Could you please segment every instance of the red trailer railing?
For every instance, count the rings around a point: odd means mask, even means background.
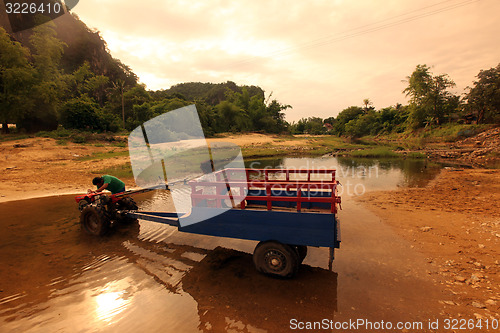
[[[337,212],[337,204],[341,202],[336,190],[338,183],[335,179],[335,170],[331,169],[324,170],[320,169],[241,169],[229,168],[214,173],[209,176],[190,182],[191,188],[191,200],[194,207],[204,202],[216,208],[220,208],[224,205],[246,210],[248,201],[257,202],[264,202],[267,210],[273,210],[273,203],[295,202],[298,213],[302,211],[303,203],[323,203],[328,205],[332,214]]]

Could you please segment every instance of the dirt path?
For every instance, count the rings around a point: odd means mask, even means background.
[[[360,200],[401,236],[413,243],[414,248],[426,256],[431,272],[444,287],[455,295],[455,299],[442,303],[448,313],[454,313],[469,318],[500,318],[500,204],[500,171],[476,169],[469,170],[445,169],[434,181],[425,188],[403,189],[395,191],[369,193]]]

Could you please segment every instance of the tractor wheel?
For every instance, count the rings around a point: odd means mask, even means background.
[[[298,253],[292,246],[275,241],[265,241],[258,244],[254,250],[253,259],[256,269],[262,273],[285,278],[292,278],[297,272],[300,264]]]
[[[83,211],[84,208],[89,205],[89,201],[86,199],[82,199],[78,204],[78,209],[81,211],[79,212]]]
[[[138,210],[138,207],[135,201],[130,197],[126,197],[119,201],[118,204],[119,210]],[[122,216],[118,216],[118,222],[128,224],[138,221],[136,218],[131,218],[124,215]]]
[[[299,261],[301,264],[307,255],[307,246],[301,245],[295,245],[292,247],[294,247],[299,257]]]
[[[103,213],[100,209],[94,206],[86,206],[82,211],[80,217],[80,221],[83,229],[88,233],[93,235],[100,236],[106,234],[109,229],[110,225],[110,221]]]

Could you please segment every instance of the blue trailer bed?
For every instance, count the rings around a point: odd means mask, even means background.
[[[324,247],[330,248],[329,266],[333,261],[334,248],[340,248],[340,225],[337,215],[337,204],[341,204],[336,192],[335,170],[237,169],[225,169],[215,173],[216,178],[210,181],[204,180],[190,181],[192,208],[189,213],[141,212],[127,212],[131,217],[178,226],[178,231],[197,234],[260,241],[254,252],[254,262],[258,270],[268,274],[289,277],[294,275],[307,253],[307,246]],[[247,181],[231,178],[235,173],[241,176],[241,172],[245,173]],[[328,179],[311,179],[315,175],[326,175]],[[209,187],[215,189],[213,192],[208,191]],[[241,191],[233,191],[237,187]]]

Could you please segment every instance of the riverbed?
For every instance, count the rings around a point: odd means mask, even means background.
[[[297,276],[290,280],[276,279],[257,273],[253,266],[251,254],[257,242],[180,233],[175,227],[144,221],[116,228],[104,238],[96,238],[84,233],[79,226],[79,213],[72,195],[6,202],[0,205],[0,214],[4,231],[1,235],[0,332],[46,332],[50,331],[77,332],[99,331],[196,332],[240,331],[245,332],[286,332],[298,325],[326,320],[332,323],[359,319],[375,323],[419,322],[427,326],[429,321],[440,316],[441,306],[439,301],[447,296],[428,273],[426,259],[372,213],[356,202],[355,197],[369,191],[410,186],[423,186],[439,173],[440,167],[421,160],[400,160],[384,161],[325,158],[286,158],[248,162],[254,167],[335,168],[344,191],[342,209],[339,214],[342,231],[341,249],[337,250],[332,270],[328,270],[328,248],[311,248]],[[170,211],[175,210],[168,191],[157,191],[136,196],[140,209]]]

